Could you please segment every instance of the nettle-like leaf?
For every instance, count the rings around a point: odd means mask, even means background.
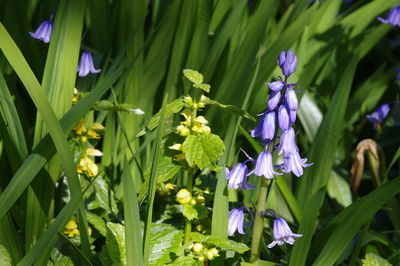
[[[196,209],[192,205],[188,204],[185,204],[183,207],[183,215],[189,220],[193,220],[198,218],[198,214]]]
[[[7,249],[2,245],[0,245],[0,265],[8,266],[9,265],[13,265],[11,257]]]
[[[215,105],[220,108],[227,111],[231,112],[238,115],[255,122],[257,120],[246,111],[232,105],[228,105],[220,103],[218,101],[207,98],[205,102],[207,103],[205,104]]]
[[[107,232],[106,243],[107,249],[111,259],[114,263],[119,264],[126,265],[127,261],[126,260],[125,234],[125,229],[123,225],[115,223],[109,222],[108,221],[106,225],[107,227]]]
[[[150,249],[149,265],[164,265],[167,263],[171,262],[170,253],[172,252],[176,252],[179,248],[183,240],[183,232],[170,225],[166,224],[152,224],[152,233],[150,243]]]
[[[227,251],[234,251],[238,253],[243,253],[249,250],[249,246],[248,248],[246,244],[235,242],[236,241],[226,239],[211,235],[203,235],[199,233],[193,232],[190,234],[191,238],[194,242],[205,243],[216,246],[222,250]]]
[[[114,193],[113,191],[109,189],[109,186],[106,181],[102,178],[100,177],[95,180],[93,184],[95,191],[95,200],[89,203],[88,208],[90,210],[100,208],[104,209],[107,213],[117,213],[118,209],[114,197]]]
[[[160,182],[165,182],[169,180],[175,176],[179,171],[182,167],[181,165],[174,163],[172,158],[171,157],[161,156],[158,165],[157,174],[158,172],[157,182],[162,183]],[[148,190],[150,173],[151,169],[149,167],[144,173],[144,175],[145,181],[141,187],[141,190],[138,196],[138,200],[141,204],[147,195]]]
[[[201,134],[197,135],[191,135],[187,137],[182,146],[183,151],[185,154],[188,164],[192,167],[196,165],[202,170],[206,168],[213,170],[217,170],[216,163],[217,161],[222,154],[225,149],[224,142],[217,135],[211,134]]]
[[[384,266],[391,266],[392,264],[388,262],[388,261],[377,255],[372,253],[367,253],[365,257],[366,258],[362,260],[362,265],[365,266],[373,266],[377,265]]]
[[[208,84],[203,84],[203,75],[197,71],[195,70],[188,69],[184,69],[183,72],[185,77],[190,80],[193,84],[193,87],[201,89],[208,93],[210,90],[211,86]]]
[[[166,119],[170,117],[172,114],[180,112],[184,106],[184,103],[182,99],[177,99],[172,102],[168,104],[167,103],[165,117]],[[154,129],[159,125],[160,113],[159,111],[157,114],[155,114],[148,124],[147,127],[149,130],[153,130]]]
[[[183,257],[179,257],[174,261],[170,264],[166,264],[169,266],[190,266],[203,265],[201,261],[195,260],[193,256],[188,255],[188,256]]]
[[[95,229],[99,231],[99,233],[105,237],[106,237],[107,231],[106,223],[105,222],[101,217],[96,215],[96,214],[89,212],[87,212],[87,219],[90,224],[94,226]]]

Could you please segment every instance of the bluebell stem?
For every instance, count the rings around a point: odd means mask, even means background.
[[[273,168],[272,155],[269,151],[264,151],[259,154],[259,155],[256,162],[256,166],[254,172],[255,175],[259,176],[263,176],[268,179],[273,179],[275,174],[276,175],[281,175],[281,173],[279,173],[275,172]]]
[[[366,117],[370,122],[374,124],[374,127],[376,127],[376,125],[382,123],[389,113],[391,108],[390,109],[390,104],[386,103],[381,105],[374,111],[374,112],[368,115],[366,115]]]
[[[229,212],[228,229],[228,235],[231,236],[235,233],[236,229],[240,234],[245,234],[244,229],[243,231],[244,220],[244,216],[243,207],[239,208],[235,208],[233,209]]]
[[[53,26],[52,17],[51,15],[50,19],[45,21],[41,23],[34,33],[33,32],[29,32],[29,33],[32,38],[40,40],[44,42],[45,43],[49,43],[51,38]]]
[[[303,168],[307,167],[312,165],[314,163],[306,164],[307,158],[301,158],[298,152],[293,152],[291,153],[285,153],[284,158],[284,168],[283,172],[286,173],[292,172],[298,177],[302,176],[303,174]]]
[[[281,92],[279,91],[275,91],[277,92],[272,92],[269,97],[267,105],[268,105],[269,110],[273,111],[278,105],[281,97]]]
[[[274,241],[269,244],[268,243],[268,248],[271,248],[278,244],[278,245],[282,245],[285,243],[289,243],[287,244],[293,245],[297,237],[298,238],[303,236],[300,234],[296,234],[292,232],[288,224],[285,219],[277,217],[274,222],[273,227],[273,229]]]
[[[283,51],[280,54],[277,61],[282,71],[282,72],[285,76],[287,78],[293,73],[295,72],[297,64],[297,58],[292,50],[288,50],[287,52]]]
[[[79,73],[78,75],[82,77],[86,76],[90,73],[94,73],[95,74],[101,72],[101,69],[95,69],[92,56],[90,52],[89,52],[86,51],[82,53],[79,64],[77,70]]]
[[[390,11],[386,19],[384,19],[380,17],[378,17],[378,20],[383,23],[392,25],[393,26],[400,26],[400,6],[394,6]]]
[[[279,127],[283,130],[287,130],[289,127],[289,122],[291,122],[289,116],[288,110],[286,106],[285,105],[281,105],[279,108],[278,113],[278,119]]]
[[[248,183],[247,184],[248,168],[246,164],[245,164],[247,161],[243,163],[238,163],[230,172],[226,167],[226,177],[228,181],[228,187],[233,189],[237,189],[240,187],[245,190],[249,189],[253,189],[256,187],[255,186]]]

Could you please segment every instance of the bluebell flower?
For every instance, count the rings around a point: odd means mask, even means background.
[[[244,163],[238,163],[230,172],[226,167],[226,175],[228,182],[228,187],[234,189],[236,189],[240,187],[245,190],[249,189],[253,189],[256,187],[255,186],[248,183],[247,184],[248,169],[246,164]]]
[[[267,83],[269,88],[273,91],[276,92],[282,90],[285,85],[285,82],[284,82],[280,80],[279,81],[275,81],[270,83]]]
[[[380,17],[378,17],[378,20],[383,23],[392,25],[393,26],[400,26],[400,6],[394,6],[390,11],[386,19],[384,19]]]
[[[288,110],[286,106],[285,105],[281,105],[279,108],[278,113],[278,120],[279,126],[282,130],[286,130],[289,128],[289,124],[290,120]]]
[[[44,42],[45,43],[49,43],[51,38],[53,26],[52,17],[50,17],[50,19],[41,23],[34,33],[33,32],[29,32],[29,33],[32,38],[40,40]]]
[[[397,68],[396,71],[397,71],[396,80],[400,80],[400,68]]]
[[[267,112],[265,112],[254,130],[251,131],[251,136],[255,138],[261,136],[262,140],[269,141],[273,139],[275,135],[275,129],[276,121],[275,112],[271,111]]]
[[[303,168],[311,166],[313,164],[307,164],[307,159],[305,158],[301,158],[298,152],[293,152],[291,153],[285,153],[284,158],[284,167],[283,172],[285,173],[294,172],[292,173],[298,177],[299,177],[303,175]]]
[[[101,72],[101,69],[95,69],[94,67],[93,60],[92,56],[90,52],[85,51],[85,52],[82,53],[79,64],[77,70],[79,73],[78,75],[82,77],[86,76],[90,73],[97,73]]]
[[[296,111],[298,108],[298,102],[296,94],[296,92],[290,87],[289,86],[285,94],[285,100],[288,107],[291,111]]]
[[[283,131],[281,136],[279,146],[278,144],[277,148],[279,151],[278,153],[279,155],[283,153],[284,152],[285,154],[294,153],[298,153],[299,150],[296,144],[295,137],[295,133],[293,128],[291,127],[290,126],[287,130]]]
[[[281,175],[281,173],[279,173],[275,172],[273,168],[272,155],[269,151],[264,151],[259,154],[259,155],[256,162],[256,166],[254,172],[255,175],[259,176],[263,176],[268,179],[273,179],[275,174],[276,175]]]
[[[390,104],[386,103],[381,105],[374,111],[374,112],[368,115],[366,115],[366,117],[370,122],[374,124],[375,128],[377,126],[375,125],[382,123],[389,113],[391,108],[390,109]]]
[[[279,91],[273,91],[269,96],[268,103],[267,103],[269,110],[273,111],[278,105],[281,97],[281,92]]]
[[[303,236],[300,234],[296,234],[292,232],[288,224],[285,219],[277,217],[274,222],[273,227],[273,229],[274,241],[269,244],[267,248],[271,248],[278,244],[278,245],[282,245],[285,243],[289,243],[287,244],[293,245],[297,237],[298,238]]]
[[[292,50],[288,50],[287,52],[282,51],[279,56],[277,62],[286,78],[288,78],[291,74],[295,72],[297,64],[297,58]]]
[[[229,212],[228,229],[228,235],[231,236],[235,233],[236,229],[240,234],[245,234],[244,229],[243,231],[244,219],[244,215],[243,208],[234,208]]]
[[[294,111],[290,110],[289,112],[290,122],[291,124],[295,123],[297,114],[297,111],[293,110]]]

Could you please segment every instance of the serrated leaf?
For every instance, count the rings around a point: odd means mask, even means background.
[[[114,198],[114,193],[113,191],[109,189],[109,185],[105,182],[103,178],[100,177],[95,180],[93,184],[95,191],[95,201],[91,202],[88,206],[88,209],[95,209],[100,207],[101,208],[105,210],[109,213],[117,213],[118,209]]]
[[[177,113],[181,111],[184,105],[182,99],[177,99],[172,102],[166,105],[166,110],[165,119],[166,119],[172,115],[172,114]],[[150,121],[147,126],[148,130],[152,130],[158,126],[160,117],[160,112],[158,112]]]
[[[195,84],[199,84],[203,83],[203,75],[197,71],[196,70],[188,69],[184,69],[183,72],[184,76],[188,79]]]
[[[200,233],[195,232],[191,232],[190,235],[191,240],[195,242],[202,243],[207,241],[208,237],[208,236],[200,234]]]
[[[196,165],[202,170],[206,168],[212,169],[212,170],[216,169],[216,163],[219,158],[222,154],[225,149],[225,146],[222,140],[217,135],[211,134],[203,134],[199,135],[191,135],[187,137],[182,146],[182,149],[186,157],[188,164],[192,167]]]
[[[99,216],[90,212],[87,212],[87,219],[90,224],[94,226],[94,228],[98,230],[100,234],[106,237],[107,231],[106,225],[104,220]]]
[[[362,265],[365,266],[377,266],[375,265],[384,266],[391,266],[392,264],[388,262],[388,261],[377,255],[372,253],[367,253],[365,257],[366,258],[362,260]]]
[[[12,260],[8,251],[3,245],[0,245],[0,265],[9,266],[13,265],[12,262]]]
[[[126,259],[125,236],[125,229],[123,225],[115,223],[109,222],[108,221],[106,225],[107,227],[107,232],[106,243],[109,254],[111,258],[114,263],[119,263],[125,265],[126,265]]]
[[[196,209],[198,215],[197,219],[202,219],[206,217],[207,217],[208,213],[208,208],[203,205],[197,204],[193,207]]]
[[[170,262],[170,253],[176,251],[180,246],[183,240],[183,234],[181,231],[170,225],[164,224],[153,224],[152,229],[152,233],[150,241],[150,248],[149,265],[163,265]]]
[[[198,218],[198,214],[197,210],[193,206],[189,204],[185,204],[183,207],[183,215],[189,220],[197,219]]]
[[[208,93],[210,92],[211,85],[207,84],[193,84],[193,87],[201,89]]]
[[[248,112],[237,107],[232,105],[228,105],[220,103],[218,101],[207,98],[206,101],[207,104],[215,105],[220,108],[236,114],[241,116],[245,118],[255,122],[257,120],[252,116],[248,113]]]
[[[172,178],[179,172],[182,167],[181,165],[177,164],[174,163],[172,158],[164,156],[162,156],[159,161],[157,173],[159,174],[157,178],[157,180],[159,183],[168,181]],[[138,200],[141,204],[147,195],[147,193],[149,182],[149,178],[151,169],[149,167],[144,173],[145,182],[141,185],[141,190],[138,196]]]
[[[138,115],[143,115],[144,113],[141,109],[133,107],[132,105],[128,104],[118,104],[116,105],[107,100],[103,100],[99,102],[94,106],[95,111],[96,110],[103,111],[122,111],[132,113]]]
[[[170,264],[167,265],[171,266],[192,266],[197,265],[197,263],[193,256],[187,256],[183,257],[179,257],[174,261]]]

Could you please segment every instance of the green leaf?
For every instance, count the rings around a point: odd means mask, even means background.
[[[207,84],[193,84],[193,87],[201,89],[208,93],[210,92],[211,85]]]
[[[182,165],[176,164],[171,157],[161,156],[159,162],[157,171],[158,175],[157,180],[158,183],[165,182],[169,180],[175,176],[180,170],[182,167]],[[151,170],[149,167],[144,173],[144,175],[145,181],[141,187],[141,190],[138,197],[139,202],[142,203],[147,195],[148,185],[149,187],[150,174]]]
[[[169,266],[192,266],[197,265],[197,263],[193,256],[187,256],[183,257],[179,257],[174,261],[170,264],[166,264]]]
[[[192,82],[192,83],[197,84],[202,84],[203,82],[203,75],[197,71],[195,70],[188,69],[184,69],[183,72],[184,76]]]
[[[109,222],[108,221],[106,225],[107,227],[107,233],[106,242],[107,248],[111,258],[114,263],[119,263],[125,265],[126,265],[126,258],[125,235],[125,229],[123,225],[115,223]]]
[[[171,116],[172,114],[177,113],[181,111],[184,105],[184,101],[183,103],[182,99],[177,99],[172,102],[166,105],[166,111],[165,118],[167,118]],[[159,125],[160,115],[160,110],[150,121],[147,126],[147,127],[149,130],[153,130],[155,128]]]
[[[217,135],[211,134],[202,134],[198,135],[191,135],[187,137],[182,146],[183,153],[185,154],[188,164],[192,167],[196,165],[202,170],[208,168],[212,170],[216,170],[216,163],[219,158],[222,154],[225,148],[223,141]]]
[[[352,197],[349,185],[347,181],[343,179],[340,175],[338,175],[336,171],[332,171],[331,176],[329,179],[327,186],[327,191],[329,196],[334,199],[341,205],[345,207],[349,206],[352,202]]]
[[[185,204],[183,207],[183,215],[189,220],[197,219],[198,218],[198,214],[197,210],[193,206],[189,204]]]
[[[273,262],[262,260],[258,260],[253,263],[241,262],[241,266],[270,266],[279,265]]]
[[[232,240],[225,239],[211,235],[211,236],[208,237],[207,242],[208,243],[214,245],[219,248],[225,251],[234,251],[241,254],[249,250],[249,247],[243,243],[239,243]]]
[[[93,184],[95,191],[95,200],[88,205],[88,209],[92,210],[100,207],[101,208],[105,210],[108,214],[114,213],[114,214],[118,213],[118,211],[116,203],[114,197],[114,193],[113,191],[109,189],[109,186],[102,177],[98,177],[93,183]]]
[[[150,245],[151,250],[148,263],[151,265],[163,265],[170,262],[170,253],[175,251],[180,248],[180,246],[183,240],[183,232],[177,229],[170,225],[164,224],[153,224]]]
[[[94,226],[94,228],[98,230],[100,234],[106,237],[107,231],[106,223],[105,222],[101,217],[96,215],[96,214],[89,212],[87,212],[87,218],[88,222]]]
[[[391,266],[392,264],[388,262],[388,261],[381,257],[375,254],[371,253],[367,253],[365,256],[365,259],[362,259],[362,266],[377,266],[375,265],[384,266]]]
[[[218,101],[207,98],[206,103],[208,104],[215,105],[220,108],[236,114],[250,120],[255,122],[257,120],[252,116],[246,111],[236,107],[232,105],[228,105],[220,103]]]
[[[195,232],[191,232],[190,235],[190,239],[195,242],[202,243],[207,241],[208,237],[208,236]]]
[[[114,104],[109,101],[105,100],[102,100],[94,106],[95,111],[96,110],[103,111],[122,111],[132,113],[138,115],[143,115],[144,113],[141,109],[133,107],[132,105],[128,104]]]
[[[12,260],[9,253],[6,248],[2,245],[0,245],[0,265],[8,266],[12,266],[13,265]]]

